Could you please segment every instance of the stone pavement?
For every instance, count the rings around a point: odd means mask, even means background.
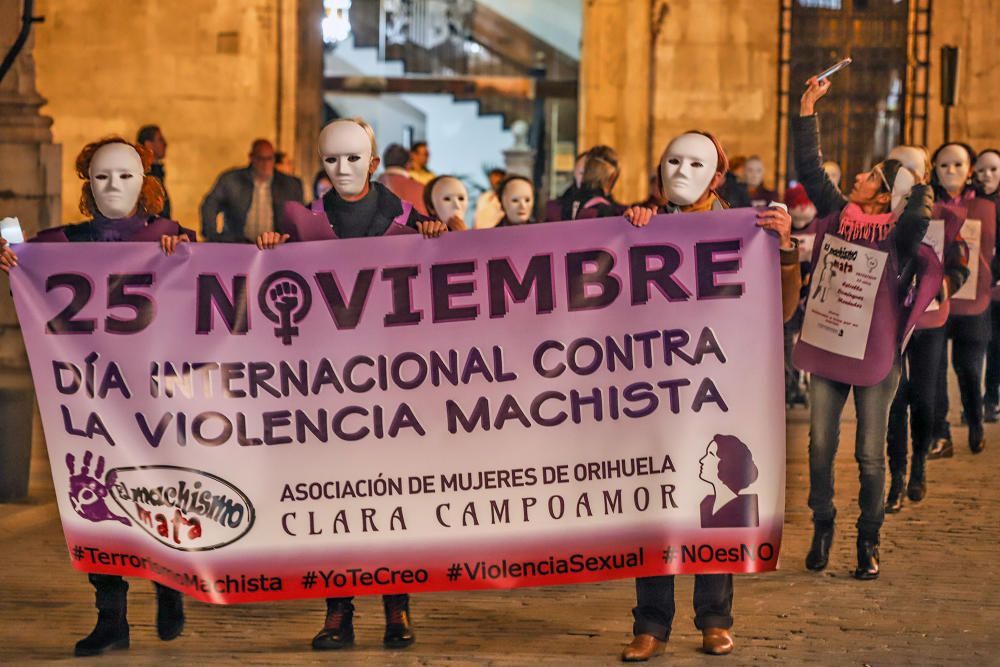
[[[668,652],[650,665],[1000,665],[1000,581],[996,556],[1000,546],[1000,426],[989,426],[987,451],[973,458],[964,444],[965,428],[955,428],[956,458],[929,463],[930,493],[925,501],[887,519],[882,538],[883,574],[876,582],[857,582],[849,576],[854,560],[857,470],[853,457],[853,423],[845,421],[838,465],[838,532],[829,570],[820,574],[807,572],[802,564],[812,534],[805,502],[808,484],[806,412],[800,408],[789,414],[786,530],[779,572],[737,577],[735,606],[737,651],[729,657],[709,657],[698,652],[700,638],[691,621],[691,577],[678,578],[678,611]],[[381,605],[378,599],[359,599],[357,648],[343,653],[323,654],[309,650],[309,639],[323,622],[322,600],[225,607],[189,602],[187,627],[181,638],[166,644],[155,638],[152,586],[134,579],[131,595],[132,650],[95,659],[94,664],[160,664],[166,662],[256,665],[273,664],[452,665],[613,664],[630,635],[634,588],[629,580],[591,585],[491,592],[425,594],[415,597],[412,606],[418,640],[407,652],[389,652],[381,649]],[[89,631],[95,618],[92,590],[82,575],[72,570],[51,504],[44,517],[36,507],[32,521],[0,534],[3,588],[0,594],[0,665],[70,662],[73,643]],[[0,505],[0,525],[25,508]]]

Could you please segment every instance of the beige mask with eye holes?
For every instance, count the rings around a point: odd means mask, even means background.
[[[89,178],[95,202],[100,214],[109,219],[119,219],[131,216],[136,210],[143,184],[144,174],[141,158],[133,147],[122,143],[111,143],[103,146],[94,153],[89,168]]]
[[[371,141],[364,129],[353,121],[344,120],[331,123],[320,132],[319,147],[324,170],[338,194],[344,197],[355,197],[363,192],[369,180],[373,161]]]

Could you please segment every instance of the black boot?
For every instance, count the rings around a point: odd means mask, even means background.
[[[827,566],[829,558],[829,552],[831,547],[834,534],[834,518],[826,520],[818,520],[814,519],[814,534],[810,550],[807,555],[805,562],[807,569],[814,571],[818,571],[822,570]]]
[[[353,624],[353,605],[349,600],[329,599],[326,619],[323,628],[312,640],[312,648],[318,650],[331,650],[340,649],[352,646],[355,638]]]
[[[88,578],[95,589],[95,605],[99,612],[97,622],[91,633],[75,645],[74,655],[79,656],[89,656],[98,655],[108,650],[123,649],[129,648],[129,626],[127,620],[127,597],[128,585],[121,576],[112,575],[90,574]]]
[[[901,510],[903,503],[903,495],[905,484],[904,476],[902,472],[893,472],[891,476],[890,488],[886,499],[885,510],[886,513],[897,513]]]
[[[1000,421],[1000,408],[995,402],[987,401],[984,408],[984,421],[988,423],[995,423]]]
[[[157,603],[156,626],[158,635],[161,640],[168,641],[173,639],[180,635],[184,627],[185,621],[183,606],[183,597],[180,592],[159,584],[155,584]]]
[[[927,455],[927,459],[930,460],[944,458],[950,458],[954,456],[953,445],[951,438],[938,438],[932,445]]]
[[[984,430],[981,424],[969,425],[968,438],[969,436],[969,446],[972,453],[977,454],[983,451],[985,444]]]
[[[384,645],[388,648],[405,648],[411,645],[415,639],[411,624],[408,602],[410,596],[403,594],[401,595],[387,595],[383,596],[386,626],[384,637]]]
[[[858,564],[853,574],[854,578],[861,580],[871,580],[876,579],[879,575],[879,537],[877,533],[866,534],[860,531],[857,540],[857,556]]]
[[[907,495],[910,500],[914,502],[920,502],[926,496],[927,488],[926,482],[924,460],[921,456],[914,454],[911,464],[911,468],[909,480],[907,487]],[[890,511],[887,506],[886,511]]]

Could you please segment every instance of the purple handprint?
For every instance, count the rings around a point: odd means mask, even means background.
[[[114,485],[118,474],[113,470],[108,472],[107,477],[101,481],[105,466],[104,456],[98,457],[94,476],[90,476],[90,468],[93,457],[92,452],[86,450],[83,461],[83,465],[79,474],[75,473],[75,459],[72,453],[67,454],[66,463],[70,473],[70,502],[75,512],[81,517],[93,522],[118,521],[127,526],[132,525],[128,519],[112,513],[106,502],[110,487]]]

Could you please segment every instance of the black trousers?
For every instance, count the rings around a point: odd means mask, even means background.
[[[958,380],[961,401],[968,425],[982,426],[983,402],[982,379],[987,347],[987,342],[971,339],[954,338],[952,342],[952,364]],[[947,418],[949,407],[947,379],[947,356],[942,354],[939,363],[940,372],[937,378],[937,390],[935,398],[935,414],[934,437],[951,439],[950,426]]]
[[[338,597],[334,598],[326,598],[327,610],[329,614],[338,610],[343,610],[345,606],[351,611],[355,610],[352,602],[354,597]],[[394,595],[382,595],[383,603],[394,603],[408,606],[409,598],[409,594],[398,594]]]
[[[986,359],[985,401],[993,405],[1000,405],[1000,302],[992,302],[990,308],[990,316],[992,328],[992,336],[988,345]]]
[[[633,610],[634,621],[633,630],[634,635],[650,634],[662,641],[668,641],[675,612],[674,589],[674,575],[666,575],[640,578],[636,579],[637,606]],[[715,628],[728,628],[732,627],[733,577],[729,574],[695,575],[694,599],[695,625],[698,629]]]
[[[942,327],[937,329],[921,330],[914,332],[906,351],[906,359],[897,392],[890,409],[887,436],[887,449],[889,469],[893,475],[905,474],[908,456],[907,415],[912,438],[914,458],[923,461],[934,437],[933,426],[936,394],[938,390],[938,377],[946,343],[946,329]]]
[[[110,575],[89,573],[87,577],[95,589],[96,605],[99,611],[107,611],[115,613],[124,613],[126,609],[127,592],[129,588],[128,583],[120,575]],[[158,595],[163,591],[177,592],[156,582],[152,582]]]

